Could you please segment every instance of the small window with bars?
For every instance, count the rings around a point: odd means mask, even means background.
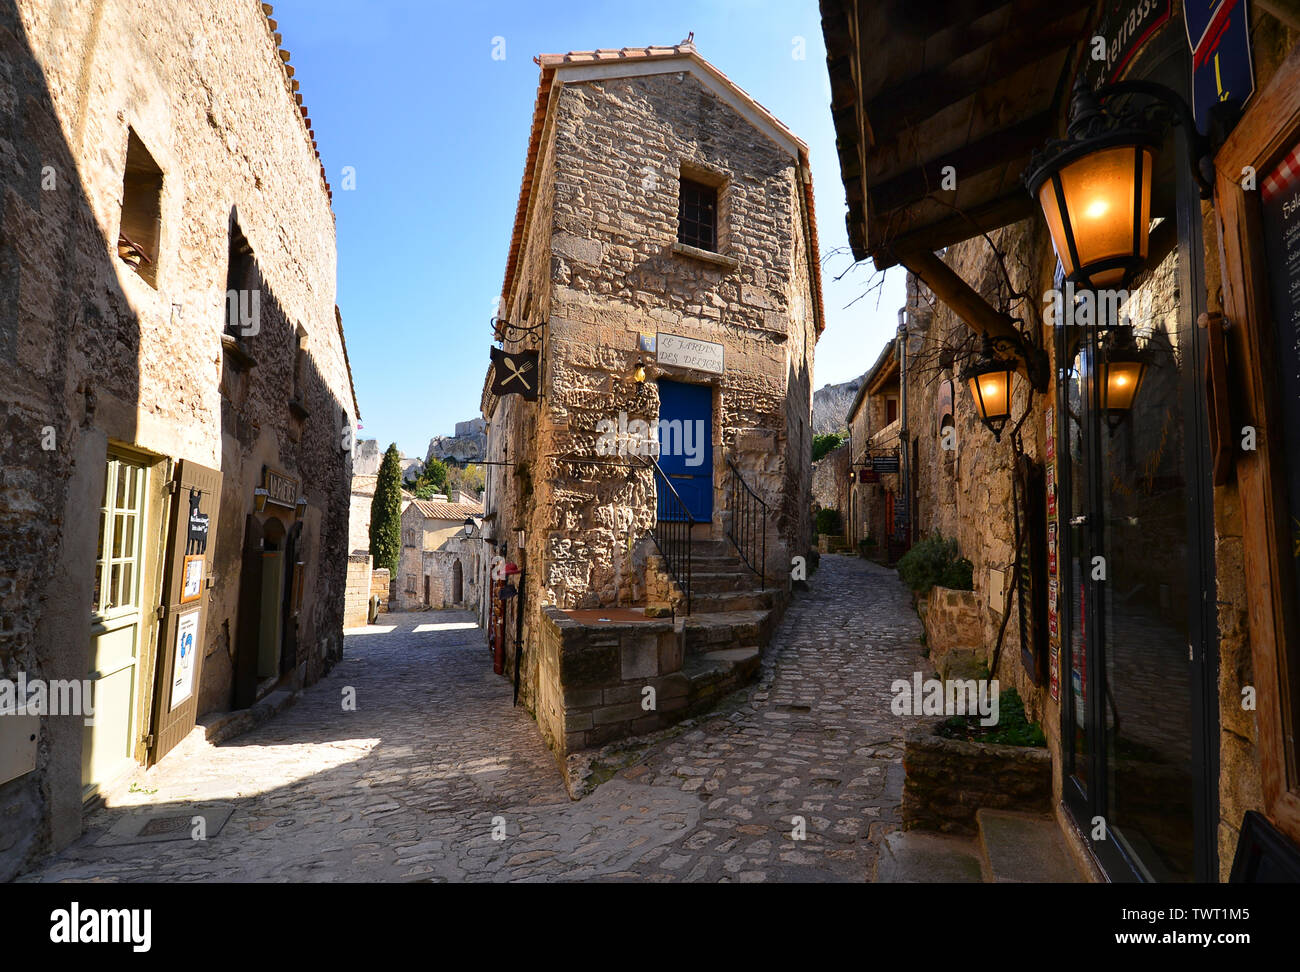
[[[717,226],[718,188],[683,177],[680,182],[678,239],[680,243],[713,252],[717,251]]]

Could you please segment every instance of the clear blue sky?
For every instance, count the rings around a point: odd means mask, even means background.
[[[677,43],[693,31],[700,52],[810,144],[822,254],[845,244],[844,204],[829,108],[829,87],[816,0],[658,0],[649,4],[576,0],[560,7],[517,0],[481,4],[422,0],[276,0],[274,12],[307,106],[334,193],[339,253],[338,293],[363,426],[359,437],[397,443],[406,454],[423,456],[432,435],[453,433],[454,423],[477,416],[491,338],[489,322],[501,285],[523,167],[539,70],[532,60],[536,53]],[[845,309],[868,286],[869,263],[833,280],[852,264],[846,253],[824,268],[824,293],[828,325],[816,351],[815,386],[842,381],[866,371],[892,333],[904,298],[902,271],[890,270],[885,288]],[[342,191],[344,166],[356,167],[356,189]],[[492,57],[497,37],[504,38],[505,60]]]

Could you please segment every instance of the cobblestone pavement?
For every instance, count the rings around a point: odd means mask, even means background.
[[[92,815],[85,835],[25,881],[223,881],[593,880],[696,881],[864,880],[880,837],[897,823],[902,783],[901,738],[912,721],[891,714],[889,683],[920,668],[917,620],[894,573],[855,558],[826,556],[809,592],[795,599],[767,655],[759,682],[729,699],[715,713],[611,757],[610,779],[581,801],[569,800],[556,764],[525,711],[511,708],[509,683],[491,673],[490,658],[469,614],[445,612],[387,615],[384,624],[348,633],[344,660],[293,706],[262,726],[226,744],[175,753],[144,777],[144,787]],[[224,829],[210,839],[96,846],[121,815],[147,808],[185,814],[213,805],[235,809]],[[354,689],[356,711],[344,711],[341,699]],[[796,839],[796,817],[803,817],[803,839]]]

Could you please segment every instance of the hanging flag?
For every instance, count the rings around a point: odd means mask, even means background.
[[[493,369],[492,394],[499,396],[518,394],[528,401],[537,401],[540,387],[538,362],[539,354],[537,350],[510,352],[494,347],[490,351]]]

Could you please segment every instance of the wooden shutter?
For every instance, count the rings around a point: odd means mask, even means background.
[[[163,573],[162,638],[158,644],[149,765],[156,764],[195,727],[204,650],[207,603],[217,529],[222,473],[187,460],[179,460],[171,486],[171,506],[169,515],[167,555]],[[196,597],[185,592],[187,557],[191,571],[197,562],[203,567]],[[184,662],[179,656],[178,635],[186,635]]]

